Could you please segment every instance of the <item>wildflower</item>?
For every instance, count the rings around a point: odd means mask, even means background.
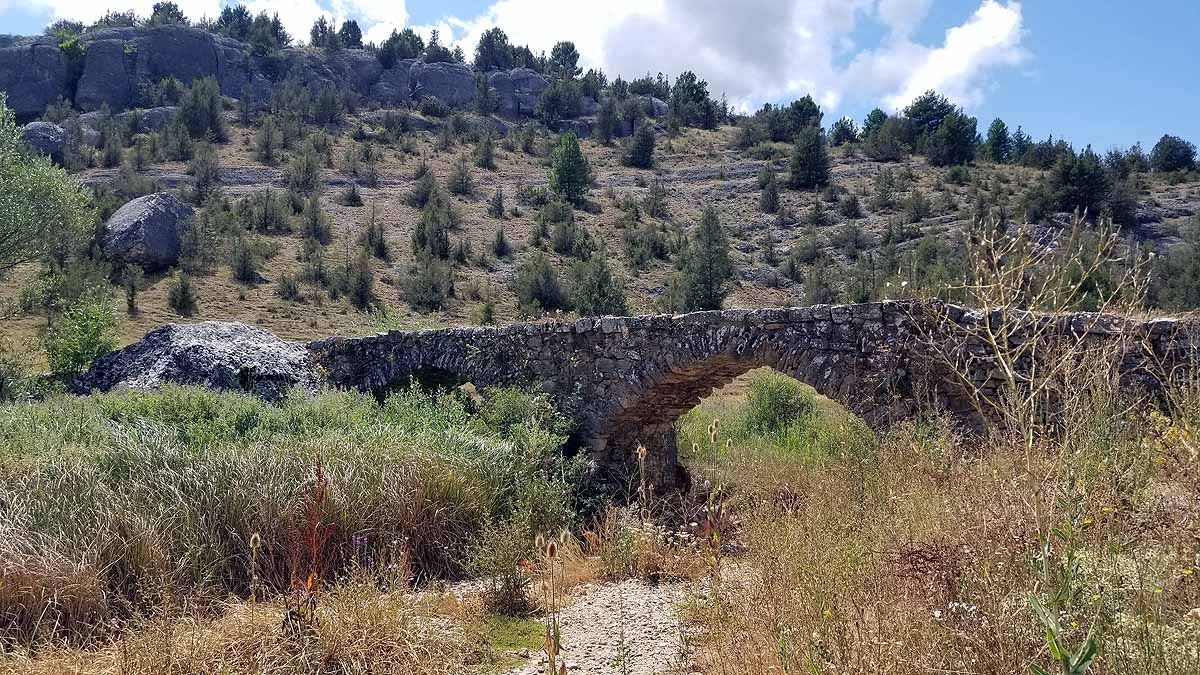
[[[1082,521],[1084,526],[1089,526],[1093,524],[1094,520],[1090,518],[1086,518]]]
[[[1183,570],[1182,573],[1185,576],[1191,576],[1194,574],[1194,570],[1189,568]]]

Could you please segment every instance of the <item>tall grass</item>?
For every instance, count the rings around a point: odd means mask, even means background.
[[[845,413],[812,413],[800,433],[746,432],[746,420],[756,418],[753,383],[747,401],[719,396],[689,415],[680,438],[719,412],[735,443],[723,451],[718,469],[727,487],[745,553],[733,561],[717,596],[698,595],[688,614],[701,628],[698,665],[705,673],[764,673],[769,672],[1018,673],[1037,666],[1060,672],[1049,644],[1074,652],[1093,639],[1099,652],[1087,673],[1200,673],[1200,538],[1200,443],[1196,438],[1197,407],[1172,420],[1137,408],[1131,412],[1099,393],[1074,411],[1065,435],[1040,441],[1030,452],[1020,438],[958,436],[946,420],[935,418],[899,426],[877,439],[854,433],[819,431],[842,423]]]
[[[289,590],[312,574],[326,584],[354,569],[378,569],[403,556],[418,579],[458,574],[470,543],[486,522],[521,517],[534,529],[560,529],[571,522],[577,464],[563,460],[559,452],[565,427],[544,397],[487,391],[479,404],[413,390],[397,393],[381,404],[367,396],[351,393],[298,394],[276,407],[250,397],[171,387],[155,394],[130,393],[0,407],[0,551],[5,581],[0,587],[0,636],[25,642],[62,637],[84,642],[99,639],[130,617],[151,608],[212,603],[231,594],[248,597],[253,579],[268,594]]]

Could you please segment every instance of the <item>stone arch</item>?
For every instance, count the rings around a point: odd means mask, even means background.
[[[673,485],[683,478],[678,460],[675,425],[679,418],[700,404],[710,394],[749,371],[765,366],[807,385],[826,398],[835,401],[878,430],[896,418],[909,415],[916,406],[911,393],[912,389],[895,353],[874,357],[859,351],[806,348],[791,334],[777,341],[778,330],[762,331],[742,327],[728,333],[728,339],[706,339],[699,342],[713,349],[690,354],[688,358],[653,364],[623,394],[613,397],[590,425],[597,431],[590,441],[598,461],[608,467],[628,472],[636,463],[635,450],[639,444],[647,447],[646,470],[656,484]]]

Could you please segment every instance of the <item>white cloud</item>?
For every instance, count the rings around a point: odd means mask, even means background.
[[[829,109],[849,101],[898,106],[927,89],[935,88],[960,104],[971,105],[981,100],[991,72],[1024,60],[1021,4],[1014,0],[982,0],[976,12],[962,24],[948,29],[942,44],[923,45],[913,41],[913,32],[928,19],[933,0],[745,0],[734,4],[725,0],[616,0],[606,3],[583,3],[569,8],[551,0],[499,0],[478,17],[450,17],[422,30],[423,34],[436,26],[447,41],[459,45],[469,55],[483,30],[501,26],[514,44],[529,44],[534,51],[547,50],[558,40],[574,40],[586,66],[602,66],[610,76],[636,77],[649,71],[673,75],[691,69],[709,82],[710,93],[727,95],[731,103],[746,111],[764,103],[810,94]],[[865,22],[874,22],[887,30],[879,45],[855,46],[856,30]]]
[[[1022,29],[1021,6],[1017,3],[1002,5],[994,0],[986,0],[966,23],[948,30],[943,45],[929,51],[917,62],[906,80],[886,101],[894,108],[901,107],[925,90],[934,89],[963,105],[974,105],[984,97],[979,75],[995,67],[1015,65],[1025,60],[1029,54],[1021,47]]]
[[[924,21],[927,16],[932,0],[879,0],[877,8],[878,17],[895,35],[906,38]]]

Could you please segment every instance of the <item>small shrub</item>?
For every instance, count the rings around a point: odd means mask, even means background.
[[[421,257],[409,269],[403,284],[404,300],[415,309],[426,311],[438,310],[444,307],[449,299],[454,296],[453,271],[447,262],[430,257]]]
[[[508,256],[511,252],[511,246],[502,227],[498,227],[493,238],[492,251],[496,258],[503,258]]]
[[[172,277],[168,286],[168,305],[178,314],[182,316],[190,316],[195,313],[197,306],[197,297],[192,287],[189,274],[177,271]]]
[[[519,266],[512,285],[512,289],[524,311],[532,313],[569,308],[567,296],[556,272],[545,254],[537,252]]]
[[[750,384],[748,398],[748,408],[743,423],[745,431],[753,434],[772,435],[783,432],[793,425],[807,421],[816,411],[815,398],[800,383],[789,377],[776,374],[757,376]]]
[[[490,131],[482,136],[475,149],[475,166],[488,170],[496,170],[495,155],[495,147],[494,137]]]
[[[622,155],[622,163],[627,166],[645,169],[651,168],[654,164],[655,140],[653,125],[649,121],[643,120],[638,125],[633,135],[629,140]]]
[[[434,196],[438,190],[438,186],[436,180],[426,164],[426,170],[416,178],[416,182],[406,197],[407,204],[415,208],[424,208]]]
[[[453,167],[447,181],[447,186],[450,192],[459,195],[470,195],[473,191],[473,181],[471,173],[470,164],[465,155],[460,155]]]
[[[283,273],[279,277],[276,283],[276,294],[282,299],[290,301],[298,301],[303,299],[299,284],[295,276],[288,273]]]
[[[342,191],[338,198],[338,203],[343,206],[352,207],[358,207],[363,205],[363,201],[356,182],[350,182]]]
[[[44,343],[50,369],[58,377],[66,381],[86,371],[93,361],[114,349],[116,345],[115,335],[116,321],[111,304],[107,299],[98,298],[76,304],[66,309],[52,326],[46,335]]]

